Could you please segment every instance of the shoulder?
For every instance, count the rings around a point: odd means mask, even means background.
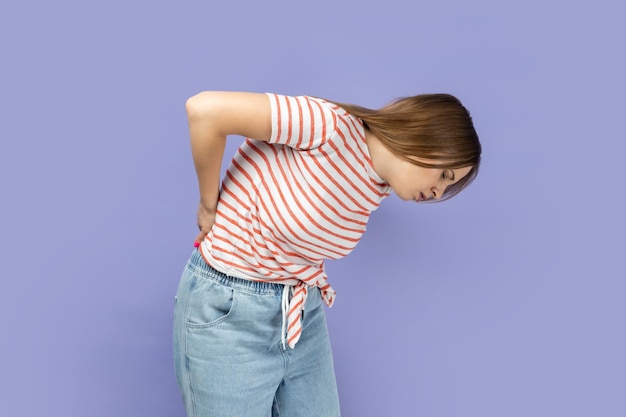
[[[273,93],[266,93],[269,97],[273,113],[281,112],[291,114],[291,115],[312,118],[329,118],[336,122],[336,118],[345,112],[337,105],[325,99],[313,96],[305,95],[292,96]]]
[[[336,133],[340,118],[337,106],[323,99],[307,95],[295,96],[290,96],[272,93],[267,93],[270,99],[272,132],[270,143],[284,144],[299,149],[312,149],[318,147],[330,139]]]

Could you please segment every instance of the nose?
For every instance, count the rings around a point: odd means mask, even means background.
[[[441,199],[445,191],[445,187],[437,186],[433,186],[431,189],[432,194],[432,198],[437,199],[437,200]]]

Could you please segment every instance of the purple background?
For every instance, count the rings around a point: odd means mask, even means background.
[[[328,314],[344,416],[506,417],[549,416],[626,416],[625,306],[623,164],[625,147],[624,14],[620,2],[453,0],[433,2],[397,1],[120,1],[41,1],[3,2],[0,8],[0,191],[1,195],[0,408],[1,416],[184,416],[172,368],[170,335],[174,292],[195,235],[196,183],[189,150],[184,100],[202,89],[269,91],[286,94],[308,94],[377,107],[398,96],[429,92],[451,92],[470,108],[485,149],[481,175],[469,191],[442,205],[415,206],[390,196],[373,216],[365,238],[349,258],[327,264],[338,299]],[[228,155],[240,140],[232,138]]]

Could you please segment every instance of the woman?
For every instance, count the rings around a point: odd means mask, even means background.
[[[422,95],[401,99],[377,111],[316,98],[229,92],[203,92],[187,100],[191,147],[201,195],[197,218],[199,230],[194,251],[183,273],[177,295],[174,330],[174,348],[177,377],[188,415],[226,417],[293,416],[338,417],[339,404],[323,304],[332,305],[335,294],[324,273],[324,258],[342,258],[354,248],[364,232],[369,215],[392,190],[403,200],[418,202],[445,199],[457,194],[475,178],[479,168],[481,148],[469,114],[457,99],[446,94]],[[220,170],[227,134],[248,137],[236,153],[220,188]]]

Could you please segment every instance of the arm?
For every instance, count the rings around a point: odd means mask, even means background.
[[[212,227],[215,217],[220,185],[220,171],[227,135],[239,135],[259,140],[269,141],[271,130],[271,110],[269,100],[265,94],[232,92],[202,92],[188,99],[186,103],[191,143],[192,154],[198,180],[200,199],[197,219],[200,232],[196,238],[196,242],[201,242]]]

